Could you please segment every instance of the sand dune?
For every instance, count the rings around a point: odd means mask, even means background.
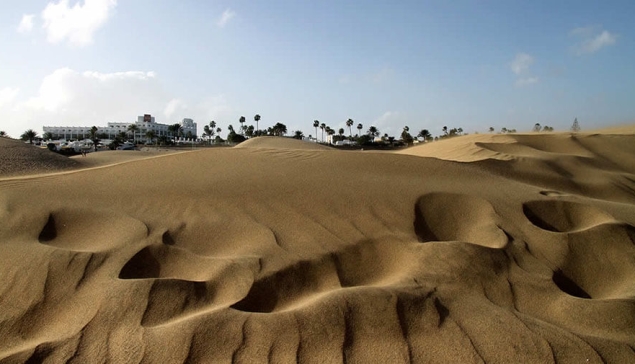
[[[322,150],[332,150],[332,148],[316,143],[289,138],[269,137],[259,137],[250,139],[236,146],[236,148],[262,148],[285,149]]]
[[[23,175],[52,172],[80,167],[78,163],[66,157],[32,145],[26,144],[22,141],[6,138],[0,138],[0,177]]]
[[[0,180],[0,329],[2,362],[264,362],[440,362],[622,363],[635,361],[635,149],[633,135],[600,133],[593,134],[513,135],[467,136],[407,149],[398,153],[322,151],[311,143],[279,138],[255,138],[235,148],[212,148],[177,154],[131,157],[122,164],[108,156],[72,173]]]

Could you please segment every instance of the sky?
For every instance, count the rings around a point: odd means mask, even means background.
[[[254,114],[261,114],[260,129],[283,122],[291,135],[296,129],[315,136],[314,119],[337,130],[350,118],[363,125],[364,133],[372,124],[382,133],[398,136],[406,125],[413,132],[428,128],[434,136],[441,134],[443,126],[461,128],[467,133],[487,132],[490,127],[530,131],[536,122],[566,132],[577,117],[582,130],[635,122],[635,1],[404,0],[400,1],[200,0],[3,0],[0,6],[0,128],[15,138],[30,128],[41,134],[43,126],[105,126],[107,122],[132,122],[140,115],[151,113],[159,123],[172,124],[189,117],[198,123],[199,132],[213,119],[226,136],[228,124],[238,127],[241,115],[252,125]]]

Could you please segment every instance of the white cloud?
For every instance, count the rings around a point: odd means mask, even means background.
[[[230,9],[228,7],[222,14],[220,18],[217,23],[217,25],[221,28],[225,27],[229,22],[231,20],[235,17],[236,13]]]
[[[33,27],[33,20],[35,16],[34,14],[24,14],[19,25],[17,29],[18,32],[22,33],[26,33],[31,31]]]
[[[539,79],[536,77],[528,77],[524,78],[518,78],[515,84],[516,86],[521,87],[531,85],[537,83],[538,83]]]
[[[528,54],[524,53],[518,53],[515,58],[510,65],[511,69],[515,74],[519,75],[527,71],[534,61],[534,58]]]
[[[518,53],[514,59],[510,64],[511,71],[518,76],[517,77],[515,84],[516,87],[521,87],[531,85],[536,83],[540,80],[536,77],[531,75],[530,70],[530,66],[534,63],[534,59],[531,55],[524,53]]]
[[[605,30],[600,33],[590,37],[586,37],[581,43],[577,44],[574,48],[577,55],[589,54],[597,51],[606,46],[612,45],[616,43],[616,35],[612,34]]]
[[[51,43],[59,43],[67,40],[69,44],[76,46],[85,46],[93,43],[93,36],[95,32],[103,26],[111,15],[113,10],[117,4],[117,0],[85,0],[83,5],[79,2],[75,3],[71,8],[69,5],[69,0],[60,0],[58,3],[50,2],[42,12],[43,26],[47,33],[47,40]]]
[[[570,49],[577,55],[591,54],[598,51],[602,48],[607,46],[614,45],[617,41],[617,35],[613,34],[606,30],[603,30],[601,26],[593,25],[594,26],[581,27],[570,30],[569,35],[578,39],[578,42]]]
[[[169,119],[174,116],[177,112],[182,112],[183,110],[187,110],[187,105],[184,101],[184,100],[177,98],[172,98],[167,104],[163,112],[166,118]]]
[[[227,125],[232,124],[237,125],[231,121],[236,119],[236,113],[223,94],[219,95],[206,97],[195,102],[189,102],[181,98],[174,98],[168,102],[164,110],[165,118],[171,123],[177,122],[185,118],[191,118],[196,122],[201,130],[207,124],[212,120],[216,121],[219,127],[226,131]]]
[[[2,108],[7,107],[12,104],[16,97],[19,91],[19,89],[13,89],[8,87],[4,87],[6,88],[0,89],[0,109],[4,109]]]
[[[407,123],[406,117],[402,113],[395,111],[386,111],[380,116],[373,120],[373,122],[369,125],[364,125],[364,128],[361,133],[365,133],[371,125],[375,126],[379,131],[382,136],[386,133],[391,136],[396,136],[400,135],[403,128]]]
[[[42,126],[79,126],[104,125],[108,122],[119,122],[134,121],[138,115],[149,113],[155,116],[158,123],[172,124],[186,117],[191,118],[198,122],[201,130],[203,125],[210,120],[229,121],[233,111],[224,96],[214,96],[199,100],[187,100],[170,94],[163,88],[158,76],[153,72],[131,71],[126,72],[104,73],[91,71],[81,72],[67,68],[61,68],[46,76],[42,81],[36,95],[21,100],[17,98],[19,90],[10,88],[0,89],[0,119],[2,123],[1,129],[12,135],[19,135],[29,127],[41,133]]]

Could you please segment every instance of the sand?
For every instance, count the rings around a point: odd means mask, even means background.
[[[340,151],[290,139],[256,138],[235,148],[211,148],[171,154],[88,154],[82,167],[47,174],[35,169],[32,175],[0,176],[0,361],[8,363],[35,362],[254,363],[407,363],[622,363],[635,361],[635,135],[601,132],[589,134],[474,135],[414,147],[398,152]]]

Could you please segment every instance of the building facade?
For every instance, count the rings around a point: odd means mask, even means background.
[[[154,132],[155,137],[166,136],[172,136],[168,128],[172,125],[156,123],[154,117],[148,114],[138,117],[136,122],[108,122],[106,127],[98,127],[97,133],[108,135],[108,139],[113,139],[122,132],[138,141],[143,141],[147,140],[146,134],[150,131]],[[43,126],[43,133],[51,133],[53,139],[62,139],[66,140],[79,139],[85,139],[89,137],[92,126],[81,127],[75,126]],[[181,127],[181,138],[187,135],[191,135],[194,139],[197,135],[197,123],[192,120],[186,118],[180,123]],[[129,129],[130,125],[136,125],[137,129],[133,136]]]

